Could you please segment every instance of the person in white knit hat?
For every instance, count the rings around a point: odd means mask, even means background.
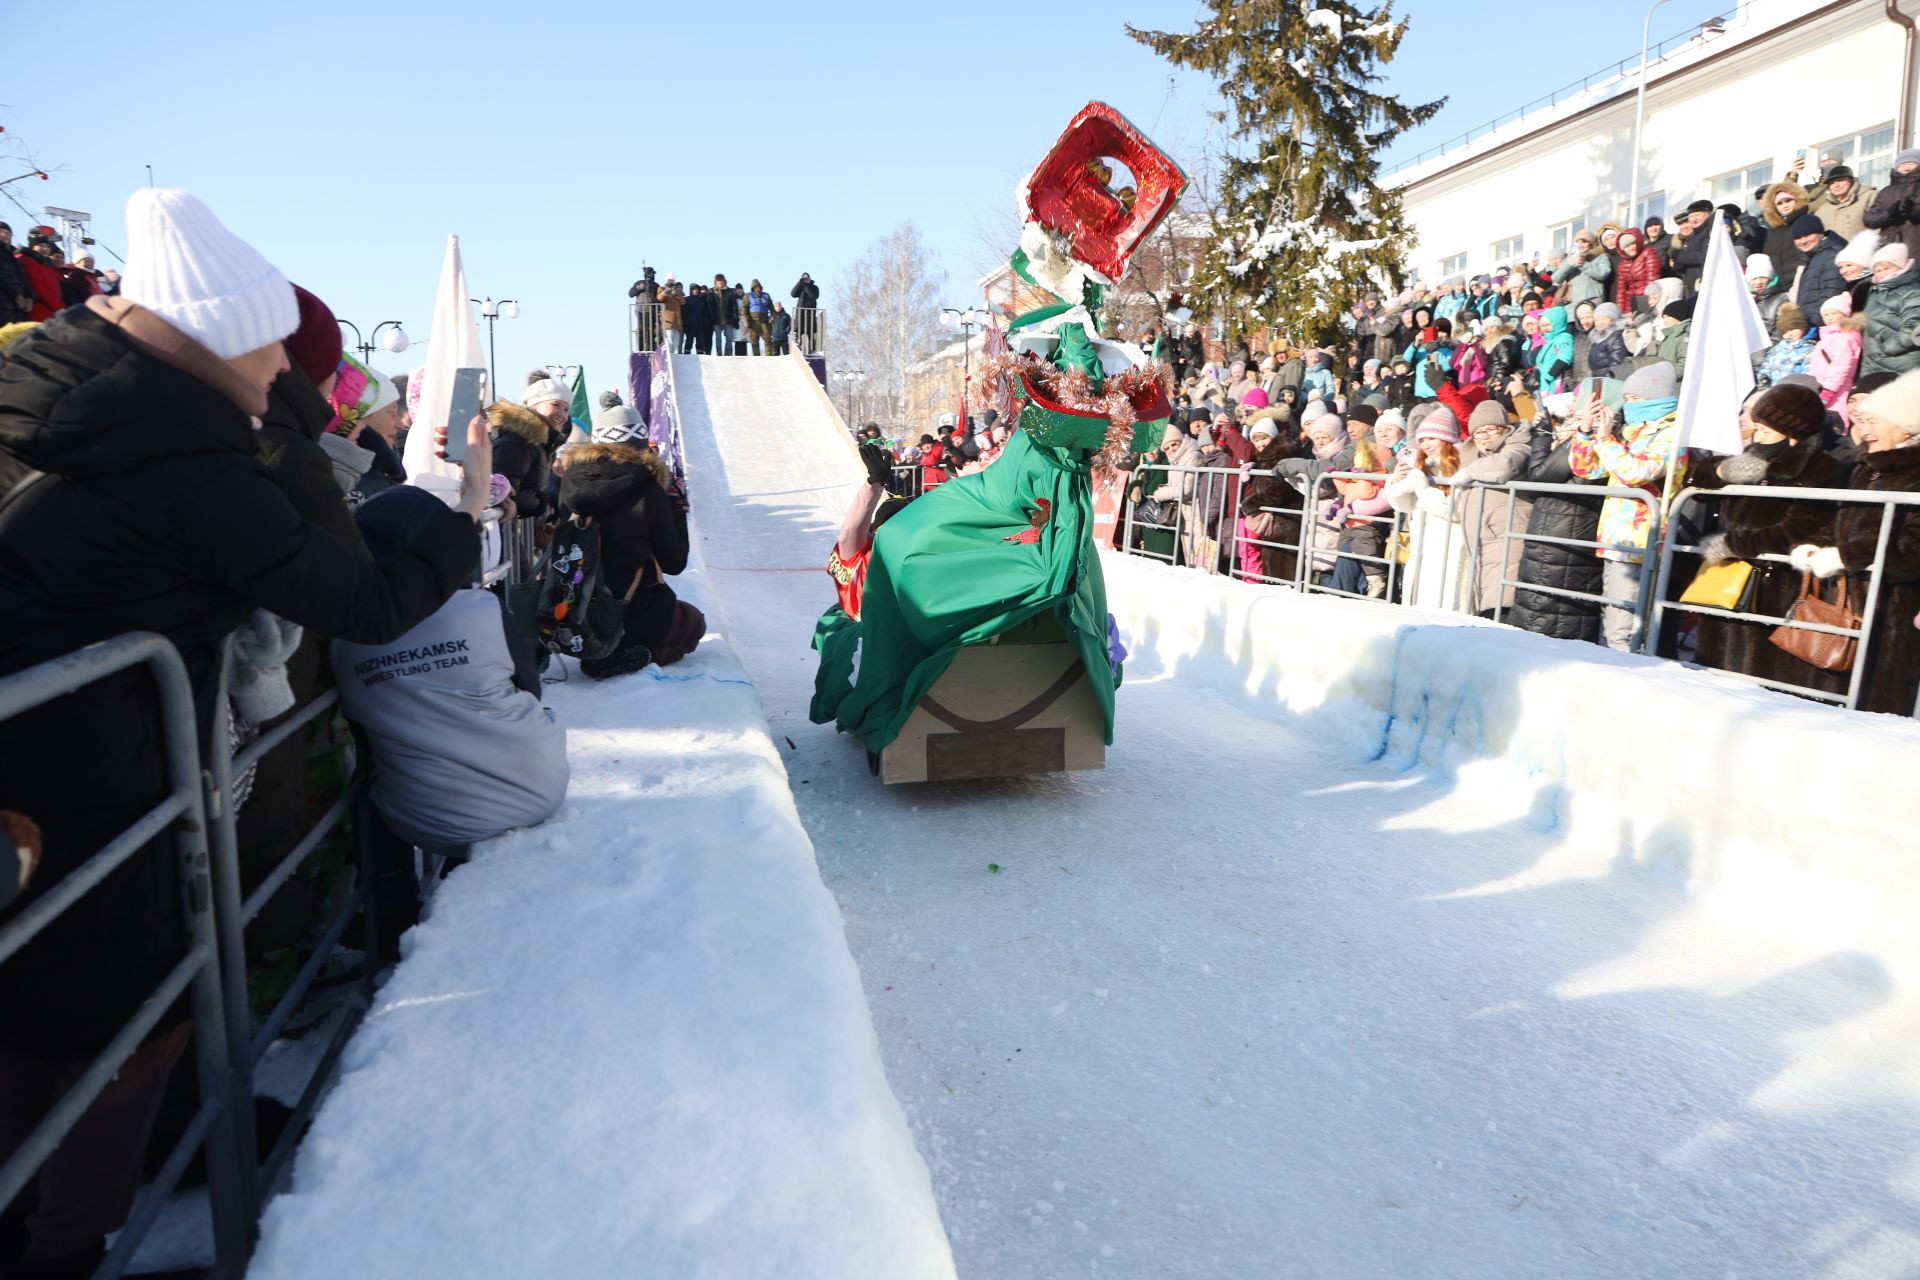
[[[187,192],[143,189],[130,199],[124,293],[67,308],[12,344],[0,366],[0,510],[0,677],[127,632],[156,632],[185,666],[200,744],[227,741],[215,694],[227,635],[259,609],[324,634],[383,644],[418,624],[467,581],[479,554],[470,492],[400,551],[369,562],[303,520],[262,467],[253,425],[287,359],[282,343],[298,322],[295,294],[283,275]],[[173,833],[159,833],[0,966],[0,1151],[11,1152],[44,1118],[66,1087],[159,989],[188,946]],[[9,719],[0,739],[0,810],[29,811],[44,833],[44,859],[21,905],[55,888],[168,794],[173,785],[151,678],[136,667]],[[164,1012],[71,1135],[40,1168],[37,1204],[24,1216],[24,1239],[0,1239],[0,1274],[89,1274],[104,1255],[104,1237],[124,1225],[167,1078],[192,1037],[184,1011]],[[468,423],[470,478],[484,503],[490,451],[484,433]]]

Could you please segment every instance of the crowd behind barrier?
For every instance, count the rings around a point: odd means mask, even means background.
[[[710,285],[683,285],[672,273],[658,279],[654,268],[648,266],[630,288],[629,330],[631,351],[642,354],[662,349],[674,354],[776,356],[797,352],[808,356],[820,354],[823,344],[824,313],[819,306],[820,288],[808,273],[803,273],[789,292],[793,309],[767,292],[758,279],[729,285],[724,274],[716,274]]]
[[[0,614],[0,977],[0,1275],[121,1275],[174,1189],[206,1180],[217,1276],[243,1273],[254,1230],[405,930],[473,843],[550,818],[568,790],[565,727],[541,698],[543,685],[571,674],[605,680],[682,659],[702,642],[706,622],[669,584],[688,562],[688,508],[670,375],[646,422],[613,391],[580,423],[570,389],[542,370],[466,424],[466,459],[440,478],[441,431],[416,424],[423,378],[390,377],[349,355],[327,304],[289,282],[188,193],[146,188],[129,201],[126,277],[0,332]],[[259,1069],[276,1042],[302,1038],[312,1070],[290,1105],[257,1094]]]

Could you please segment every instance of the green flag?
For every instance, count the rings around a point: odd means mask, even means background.
[[[575,422],[584,430],[591,432],[592,414],[584,377],[584,368],[580,367],[577,371],[572,387],[570,413]]]

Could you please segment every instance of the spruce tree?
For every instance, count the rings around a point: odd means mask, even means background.
[[[1391,61],[1407,25],[1393,18],[1391,2],[1367,10],[1343,0],[1206,0],[1212,13],[1191,33],[1144,31],[1127,24],[1127,33],[1177,66],[1213,75],[1227,107],[1214,118],[1230,127],[1231,142],[1220,160],[1213,234],[1191,284],[1189,302],[1197,311],[1220,307],[1244,329],[1268,323],[1316,343],[1337,335],[1339,315],[1382,276],[1401,283],[1400,261],[1410,246],[1398,192],[1378,186],[1378,154],[1402,132],[1431,118],[1446,100],[1411,106],[1376,90],[1376,66]]]

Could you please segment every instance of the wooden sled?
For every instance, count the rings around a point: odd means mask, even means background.
[[[1104,768],[1105,720],[1077,650],[1055,618],[1044,614],[985,643],[963,648],[913,712],[896,739],[880,754],[878,772],[885,784],[1007,777]]]

